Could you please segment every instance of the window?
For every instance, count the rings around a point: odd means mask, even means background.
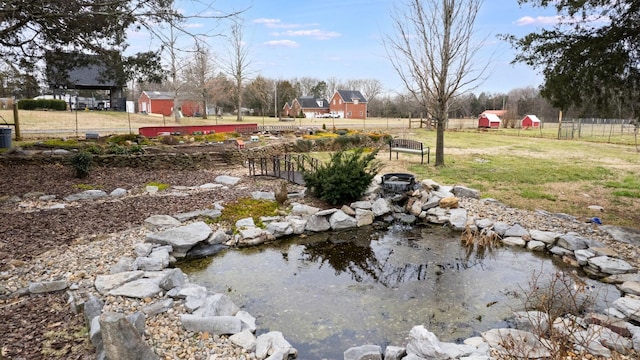
[[[364,116],[363,115],[363,111],[360,111],[359,114],[360,117]]]
[[[341,105],[342,104],[342,100],[340,98],[339,100],[339,104]]]
[[[358,105],[359,101],[358,99],[354,99],[353,101],[354,105]]]
[[[351,118],[350,117],[352,116],[352,112],[350,110],[347,114],[347,117]]]

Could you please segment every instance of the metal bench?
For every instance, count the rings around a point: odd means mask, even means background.
[[[393,152],[397,153],[396,154],[396,159],[398,159],[398,155],[400,152],[404,153],[413,154],[417,154],[421,155],[421,164],[425,163],[424,162],[424,155],[427,154],[427,162],[430,163],[430,147],[424,147],[422,142],[412,140],[404,139],[394,139],[389,142],[390,150],[390,161]]]

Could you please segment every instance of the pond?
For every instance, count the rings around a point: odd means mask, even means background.
[[[416,325],[423,325],[438,336],[441,341],[453,342],[460,341],[492,328],[505,326],[513,310],[523,310],[522,292],[529,287],[533,274],[552,275],[563,265],[548,256],[518,248],[500,247],[480,252],[463,246],[459,234],[440,227],[393,227],[380,231],[369,227],[337,232],[329,232],[297,237],[254,248],[230,249],[209,258],[191,261],[180,266],[192,282],[205,286],[215,292],[227,294],[239,306],[257,318],[258,335],[269,331],[281,331],[285,337],[298,351],[300,359],[342,359],[344,351],[351,347],[368,344],[405,346],[407,333]],[[620,295],[614,287],[585,279],[598,295],[600,309]]]

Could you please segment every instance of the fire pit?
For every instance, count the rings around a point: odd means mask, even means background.
[[[395,193],[402,193],[413,190],[415,183],[415,176],[411,174],[403,173],[389,173],[382,176],[382,186],[383,190],[388,192]]]

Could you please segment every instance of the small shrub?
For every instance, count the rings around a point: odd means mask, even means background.
[[[167,145],[177,145],[179,142],[178,138],[172,135],[165,135],[167,136],[163,136],[160,140],[161,143]]]
[[[140,154],[145,152],[144,148],[141,146],[137,144],[133,144],[129,149],[129,153],[134,154]]]
[[[314,142],[312,140],[298,139],[295,144],[296,151],[304,153],[305,152],[310,152],[313,148],[313,144]]]
[[[125,134],[121,135],[114,135],[110,136],[107,140],[108,143],[112,143],[114,144],[123,145],[127,143],[127,142],[136,143],[140,142],[140,136],[135,134]]]
[[[330,161],[319,166],[315,172],[305,171],[303,175],[306,185],[315,196],[333,205],[344,204],[359,199],[369,186],[375,175],[381,166],[381,163],[375,159],[377,151],[365,154],[363,149],[359,148],[351,151],[341,151],[332,155]]]
[[[111,144],[106,150],[106,153],[109,154],[124,155],[128,154],[128,151],[126,147],[113,143],[115,144]]]
[[[83,151],[74,155],[71,160],[71,163],[76,173],[76,177],[81,178],[88,176],[92,167],[93,160],[93,156],[90,152]]]
[[[97,155],[102,154],[104,151],[102,147],[96,144],[91,144],[87,146],[86,146],[84,150],[85,151],[92,154]]]

